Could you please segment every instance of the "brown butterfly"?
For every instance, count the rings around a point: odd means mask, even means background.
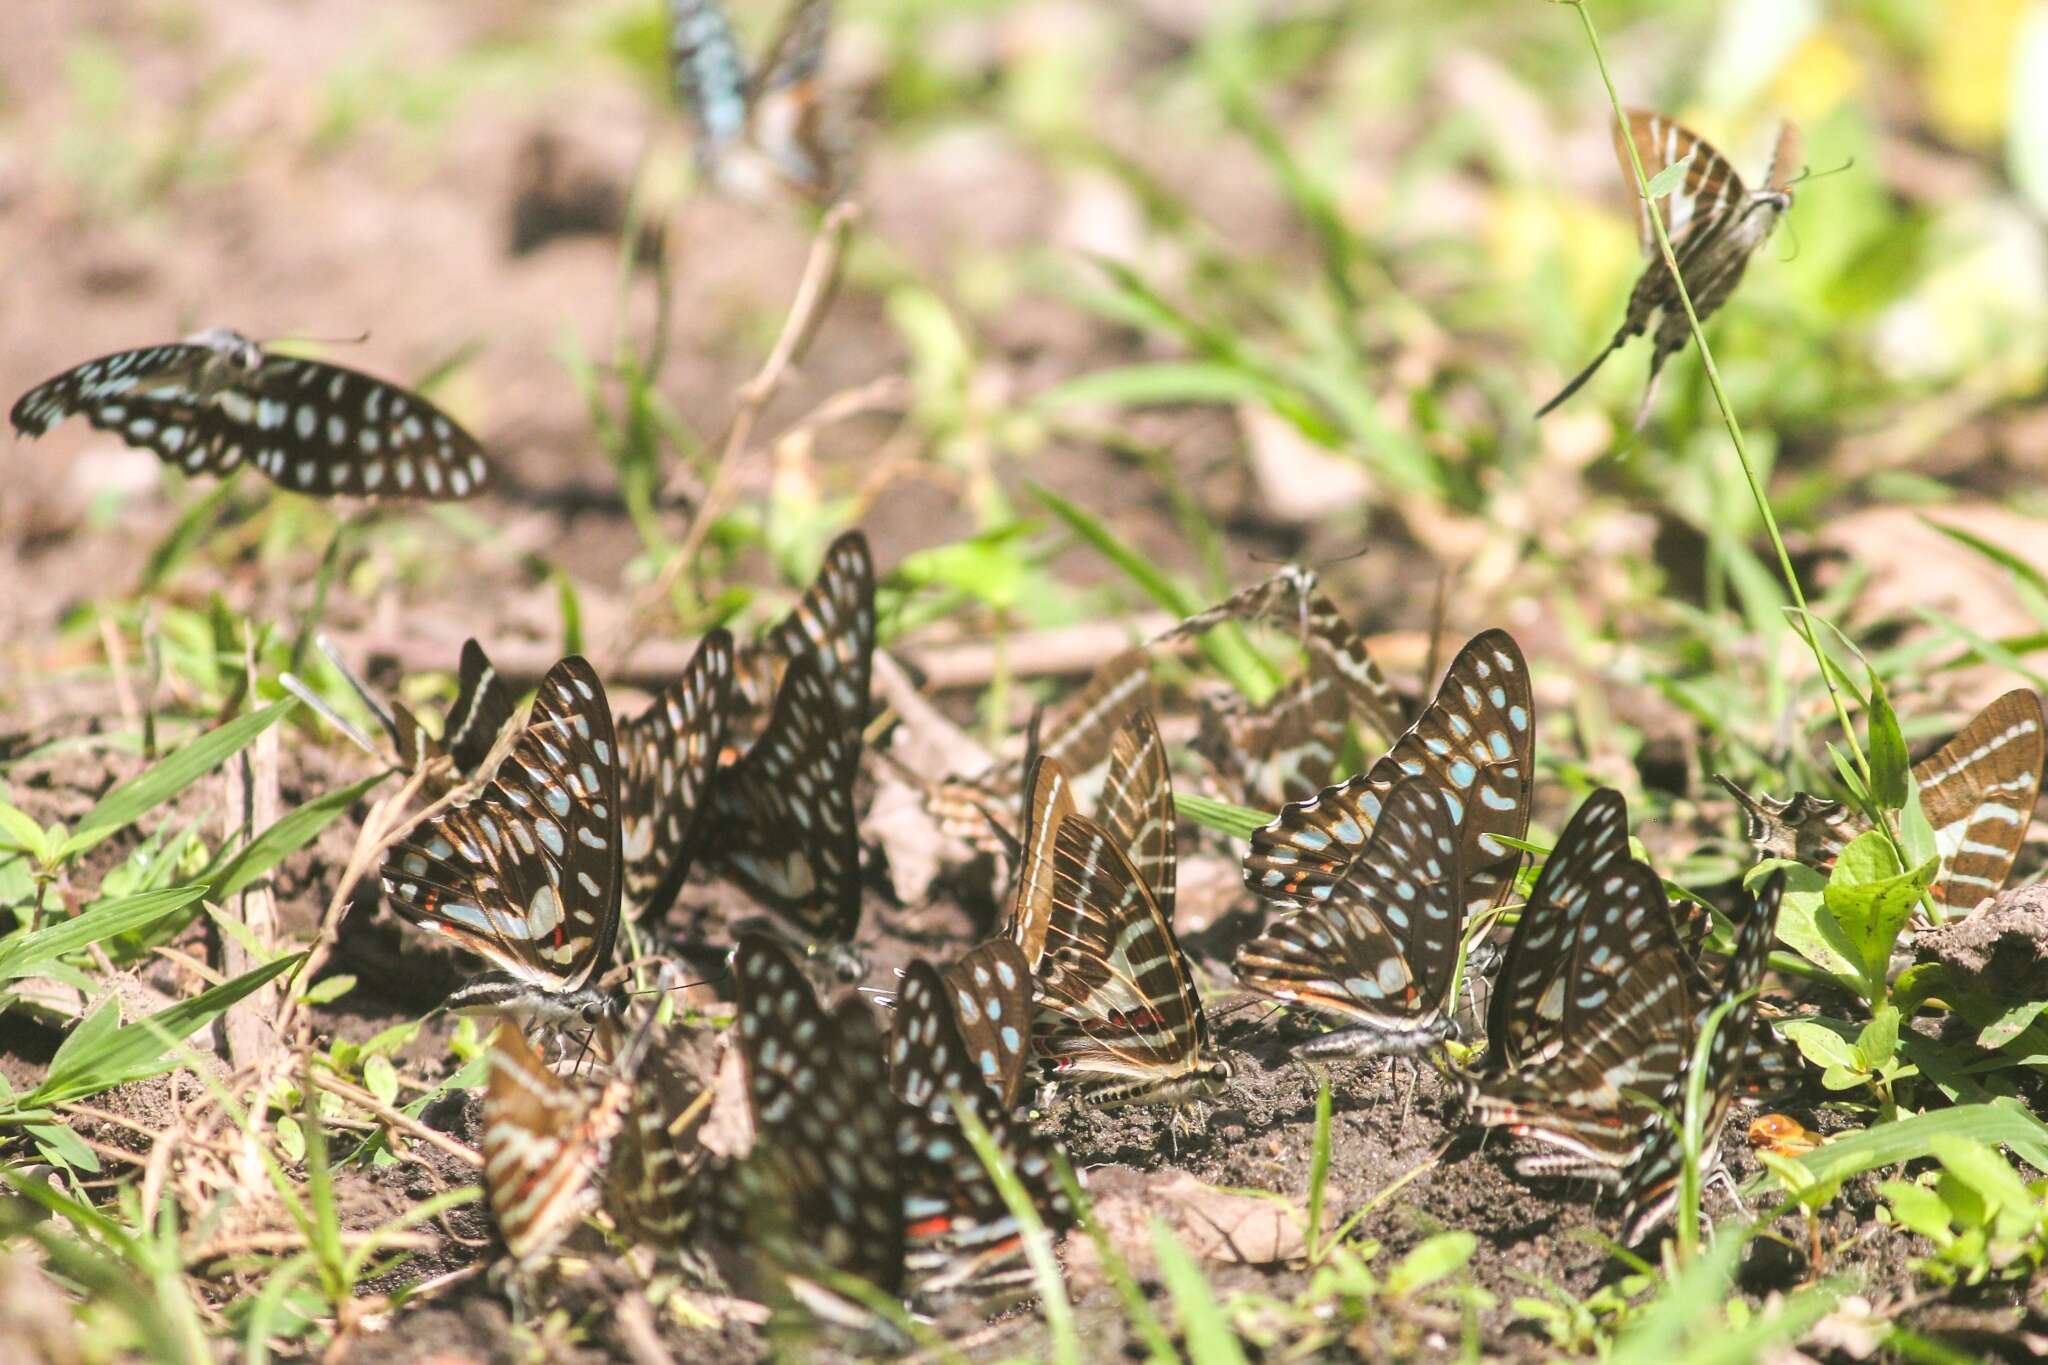
[[[1629,110],[1625,127],[1648,178],[1683,161],[1689,163],[1679,184],[1659,197],[1658,206],[1682,280],[1702,324],[1732,295],[1750,259],[1792,204],[1793,171],[1802,154],[1798,127],[1787,121],[1780,131],[1765,187],[1751,192],[1717,149],[1674,121],[1649,111]],[[1639,430],[1646,419],[1664,362],[1688,343],[1691,328],[1660,252],[1644,200],[1635,199],[1640,243],[1651,263],[1631,293],[1624,322],[1601,352],[1534,415],[1542,417],[1577,392],[1611,354],[1635,336],[1654,333],[1648,383],[1634,424]],[[1614,140],[1626,182],[1635,183],[1623,126],[1616,126]]]

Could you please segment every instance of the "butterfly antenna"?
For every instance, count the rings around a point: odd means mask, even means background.
[[[359,333],[351,336],[328,337],[316,336],[292,332],[269,338],[263,343],[266,347],[275,342],[315,345],[360,345],[366,343],[371,337],[371,331],[366,329]]]
[[[1810,180],[1822,178],[1847,171],[1855,165],[1855,157],[1849,156],[1841,165],[1825,170],[1816,172],[1809,167],[1803,168],[1798,175],[1786,182],[1785,189]]]
[[[365,681],[349,666],[324,630],[315,634],[315,645],[328,662],[343,678],[365,706],[377,720],[393,743],[394,748],[402,751],[403,743],[394,715],[371,691]]]
[[[296,675],[288,671],[280,674],[279,681],[284,688],[315,711],[331,726],[375,759],[388,762],[388,756],[380,752],[363,732],[343,717]]]

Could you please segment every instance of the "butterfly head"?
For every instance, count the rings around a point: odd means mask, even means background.
[[[185,338],[186,344],[205,347],[215,353],[214,364],[238,377],[252,374],[260,368],[264,359],[262,348],[257,342],[229,328],[213,327],[194,333]]]

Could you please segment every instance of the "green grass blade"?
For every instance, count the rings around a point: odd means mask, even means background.
[[[285,956],[131,1025],[120,1028],[71,1055],[55,1058],[43,1082],[21,1102],[24,1108],[47,1106],[79,1098],[172,1068],[177,1062],[165,1055],[184,1038],[263,985],[302,962],[304,953]]]
[[[2036,1170],[2048,1170],[2048,1126],[2011,1100],[1997,1100],[1915,1115],[1889,1122],[1838,1139],[1797,1159],[1818,1182],[1835,1182],[1866,1171],[1932,1155],[1932,1139],[1945,1136],[1964,1137],[2005,1146]]]
[[[189,905],[206,891],[204,886],[161,889],[98,903],[70,919],[54,923],[25,936],[11,937],[0,945],[0,982],[38,975],[44,967],[72,952],[108,938],[147,927]]]
[[[73,858],[166,801],[233,756],[298,705],[296,698],[286,698],[260,711],[245,714],[201,736],[136,777],[113,788],[82,819],[58,852],[61,859]]]
[[[1156,1218],[1151,1221],[1154,1247],[1163,1282],[1178,1311],[1187,1358],[1195,1365],[1249,1365],[1240,1344],[1198,1264],[1165,1222]]]
[[[1184,818],[1237,840],[1249,840],[1253,833],[1271,823],[1273,816],[1256,810],[1196,795],[1175,792],[1174,798],[1177,811]]]
[[[1311,1265],[1319,1260],[1322,1253],[1320,1238],[1327,1179],[1332,1157],[1332,1090],[1329,1078],[1326,1073],[1320,1080],[1317,1093],[1307,1194],[1305,1248]]]
[[[388,773],[380,773],[349,786],[309,800],[278,820],[245,846],[212,880],[212,899],[223,903],[271,870],[279,861],[305,846],[372,788],[386,780]]]
[[[965,1137],[988,1173],[1011,1215],[1017,1220],[1021,1232],[1022,1246],[1038,1292],[1039,1305],[1053,1344],[1053,1358],[1062,1365],[1078,1365],[1083,1356],[1072,1308],[1054,1251],[1052,1238],[1033,1201],[1008,1160],[969,1105],[956,1095],[952,1104]]]

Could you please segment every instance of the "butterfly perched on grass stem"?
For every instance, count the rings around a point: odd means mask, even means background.
[[[674,85],[697,122],[699,164],[727,189],[753,194],[776,180],[821,203],[834,197],[845,171],[844,154],[819,85],[832,18],[831,0],[795,0],[757,71],[751,71],[721,0],[669,0],[669,55]]]
[[[1176,816],[1163,744],[1148,711],[1140,711],[1113,736],[1108,774],[1093,821],[1074,810],[1070,778],[1058,760],[1042,754],[1034,763],[1017,890],[1013,899],[1009,932],[1033,968],[1040,1008],[1033,1041],[1047,1079],[1075,1083],[1089,1102],[1101,1105],[1166,1103],[1222,1093],[1232,1069],[1216,1055],[1191,968],[1174,933]]]
[[[1943,867],[1929,893],[1950,909],[1969,909],[2004,888],[2038,801],[2048,749],[2048,730],[2039,693],[2022,687],[1996,698],[1940,749],[1911,768],[1921,808],[1933,830]],[[1748,793],[1719,774],[1716,779],[1734,796],[1746,816],[1747,836],[1762,856],[1789,858],[1826,870],[1849,841],[1871,828],[1863,816],[1841,803],[1802,792],[1785,801]]]
[[[1660,196],[1657,204],[1685,290],[1702,325],[1725,303],[1739,283],[1749,261],[1791,205],[1794,171],[1802,152],[1797,126],[1788,122],[1781,128],[1764,188],[1750,191],[1728,161],[1708,143],[1666,116],[1642,110],[1628,110],[1625,125],[1615,128],[1615,143],[1624,179],[1635,201],[1640,242],[1650,263],[1631,293],[1624,320],[1606,347],[1534,415],[1540,418],[1571,397],[1595,373],[1607,357],[1637,335],[1651,334],[1653,347],[1646,386],[1635,423],[1639,429],[1647,417],[1664,363],[1691,340],[1690,324],[1641,197],[1628,151],[1632,142],[1646,178],[1654,181],[1666,168],[1687,163],[1679,182]]]
[[[382,885],[395,910],[409,922],[482,956],[496,968],[458,989],[446,1003],[456,1010],[489,1010],[531,1018],[547,1027],[594,1026],[615,1016],[619,1000],[597,984],[611,963],[619,923],[622,882],[618,758],[611,711],[595,671],[578,655],[559,661],[543,679],[523,732],[477,798],[426,820],[385,856]]]
[[[466,498],[481,490],[491,473],[479,442],[435,405],[410,390],[335,364],[268,352],[260,344],[228,329],[214,327],[173,343],[122,351],[85,362],[27,391],[9,414],[16,431],[37,438],[74,414],[190,473],[225,474],[247,462],[287,489],[309,495],[396,496],[441,500]]]

